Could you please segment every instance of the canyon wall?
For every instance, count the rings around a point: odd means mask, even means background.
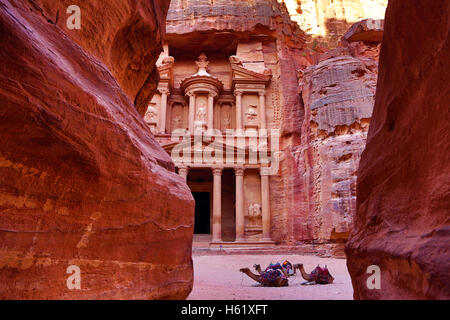
[[[301,99],[304,110],[304,119],[302,123],[301,143],[291,148],[296,170],[296,182],[293,186],[295,197],[294,202],[299,210],[293,212],[295,240],[320,242],[345,242],[352,227],[353,217],[356,211],[356,175],[361,154],[365,147],[366,138],[372,112],[376,87],[378,58],[383,21],[379,19],[375,22],[364,20],[354,25],[346,34],[345,46],[322,54],[319,63],[299,71]]]
[[[285,3],[293,21],[297,22],[302,30],[313,36],[313,46],[319,45],[325,47],[324,49],[331,49],[337,47],[340,41],[342,36],[352,24],[364,19],[384,19],[384,15],[388,0],[278,0]]]
[[[450,2],[445,0],[428,1],[424,0],[406,1],[390,1],[386,14],[385,28],[380,57],[380,64],[375,106],[367,139],[367,146],[362,155],[358,172],[357,197],[357,210],[353,229],[346,247],[347,261],[356,299],[450,299],[449,259],[450,237],[449,211],[450,205],[450,116],[449,109],[450,93],[449,89],[450,41],[449,37],[450,23]],[[381,273],[380,288],[370,290],[366,283],[369,276],[366,269],[372,265],[379,266]]]
[[[194,212],[194,204],[191,193],[181,177],[175,174],[172,161],[154,139],[138,111],[142,103],[149,100],[157,82],[152,71],[162,46],[163,27],[169,1],[109,1],[107,7],[102,1],[81,3],[81,29],[69,30],[66,25],[68,1],[15,1],[0,2],[0,97],[2,105],[0,111],[0,210],[0,299],[147,299],[186,298],[192,288],[193,276],[191,253]],[[80,271],[80,287],[73,286],[71,275],[75,277],[77,267]]]

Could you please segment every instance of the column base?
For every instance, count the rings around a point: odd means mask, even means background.
[[[210,243],[210,247],[214,248],[223,247],[270,247],[275,246],[275,241],[269,240],[236,240],[238,241],[231,242],[217,241],[213,241]]]

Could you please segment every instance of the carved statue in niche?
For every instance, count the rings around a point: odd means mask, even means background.
[[[247,215],[250,221],[250,226],[252,226],[254,227],[258,225],[257,222],[257,220],[260,216],[261,218],[261,207],[260,205],[256,203],[253,203],[249,205]]]
[[[201,53],[198,59],[200,59],[194,63],[197,63],[198,69],[197,75],[209,75],[206,69],[209,64],[209,61],[207,61],[207,56],[203,53]]]
[[[255,105],[249,105],[247,110],[246,110],[245,114],[248,120],[252,121],[256,119],[258,115],[257,110],[257,106]]]
[[[206,125],[206,107],[203,105],[205,104],[201,104],[198,109],[196,113],[196,121],[194,122],[194,126],[196,131],[198,130],[205,129]]]
[[[183,120],[181,114],[180,116],[179,114],[175,116],[172,121],[172,128],[175,129],[181,129],[183,124]]]
[[[198,109],[196,115],[197,121],[204,123],[206,122],[206,109],[204,104],[201,104]]]
[[[146,112],[144,117],[144,121],[148,124],[155,123],[157,123],[158,110],[157,109],[155,106],[155,104],[150,104]]]
[[[249,205],[248,212],[248,216],[251,217],[256,218],[261,216],[261,207],[260,205],[256,203],[253,203]]]
[[[223,120],[223,128],[226,129],[231,129],[231,116],[229,112],[225,113]]]
[[[158,109],[156,108],[154,103],[153,103],[151,104],[150,104],[146,112],[144,117],[144,121],[148,124],[152,133],[156,133],[157,129],[158,115]]]

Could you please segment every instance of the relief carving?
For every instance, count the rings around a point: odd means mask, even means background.
[[[245,113],[247,120],[252,121],[256,119],[258,115],[257,108],[257,106],[255,105],[249,105],[247,111]]]
[[[224,116],[223,121],[223,128],[226,129],[231,129],[231,117],[230,113],[227,112]]]
[[[146,112],[144,117],[144,121],[148,124],[155,123],[157,123],[158,111],[154,104],[150,104]]]
[[[197,121],[202,122],[200,123],[205,123],[206,121],[206,108],[204,104],[201,104],[197,111],[196,116]]]
[[[251,203],[248,209],[248,217],[251,218],[257,218],[261,216],[261,207],[260,205],[256,203]]]
[[[173,118],[172,123],[172,128],[175,129],[182,129],[183,125],[183,119],[181,115],[177,115]]]
[[[196,119],[194,123],[194,127],[196,131],[199,130],[205,129],[206,125],[206,119],[207,113],[206,108],[204,104],[201,104],[198,109],[196,113]]]

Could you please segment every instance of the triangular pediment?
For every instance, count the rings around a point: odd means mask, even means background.
[[[175,162],[180,162],[180,156],[186,157],[187,154],[192,155],[191,160],[197,155],[205,154],[205,152],[217,154],[219,151],[225,159],[227,153],[232,152],[235,156],[242,155],[246,160],[244,161],[248,163],[249,155],[252,154],[259,158],[259,151],[245,142],[242,146],[235,146],[233,142],[235,140],[228,141],[224,138],[217,141],[207,141],[199,139],[198,140],[192,136],[188,139],[179,142],[177,141],[166,144],[162,146],[163,148],[172,158]],[[272,153],[269,148],[265,153],[270,157]],[[231,142],[231,144],[227,144],[227,142]]]
[[[232,75],[233,81],[242,81],[242,80],[248,83],[254,82],[255,83],[267,83],[270,81],[271,75],[269,74],[260,73],[247,69],[240,65],[236,64],[231,64],[232,70]]]

